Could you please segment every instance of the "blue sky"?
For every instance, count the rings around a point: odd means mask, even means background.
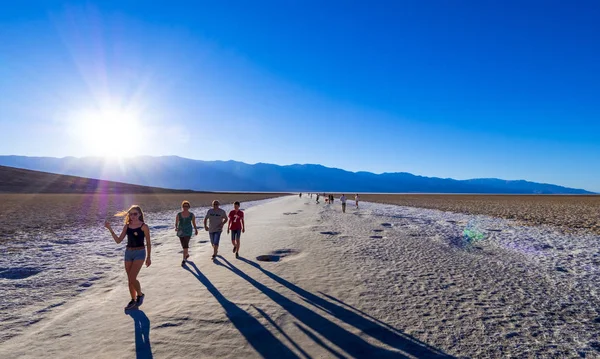
[[[48,156],[125,155],[173,155],[206,160],[233,160],[282,164],[313,163],[355,171],[389,172],[402,171],[429,176],[464,178],[494,177],[538,181],[600,191],[600,2],[594,1],[326,1],[212,1],[133,2],[124,0],[91,2],[43,1],[12,2],[0,11],[0,154]]]

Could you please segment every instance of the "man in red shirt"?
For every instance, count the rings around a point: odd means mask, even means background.
[[[228,235],[231,230],[231,237],[232,243],[234,247],[232,252],[236,254],[236,258],[239,258],[239,254],[240,242],[241,233],[244,233],[245,231],[244,212],[240,210],[240,202],[236,201],[234,204],[234,210],[230,211],[229,218]]]

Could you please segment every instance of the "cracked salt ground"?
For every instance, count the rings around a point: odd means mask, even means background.
[[[587,252],[597,253],[598,238],[583,235],[566,237],[547,228],[520,227],[509,221],[410,208],[361,203],[361,208],[342,214],[340,208],[311,204],[301,213],[291,216],[281,214],[295,211],[302,202],[294,195],[251,209],[240,260],[226,251],[214,262],[201,255],[183,269],[172,256],[180,247],[178,241],[164,240],[151,269],[142,271],[142,282],[148,295],[142,315],[133,321],[120,310],[128,297],[121,273],[97,281],[81,295],[47,312],[48,318],[36,324],[33,317],[22,335],[0,344],[0,357],[12,358],[59,357],[82,357],[99,351],[107,357],[134,357],[139,327],[152,328],[147,334],[148,350],[157,358],[179,358],[193,352],[208,357],[260,358],[271,357],[361,357],[367,352],[373,357],[444,357],[444,353],[459,357],[537,357],[544,358],[597,357],[600,352],[598,298],[598,275],[592,268],[579,274],[579,258],[599,258]],[[261,255],[276,254],[278,250],[298,252],[277,262],[262,262],[255,259]],[[475,233],[475,248],[462,246],[466,226]],[[383,239],[370,239],[370,235],[382,235]],[[388,229],[380,223],[393,224]],[[331,236],[320,232],[337,232]],[[486,237],[477,236],[483,230]]]
[[[600,353],[594,349],[599,338],[600,328],[594,320],[600,313],[600,300],[598,286],[600,282],[600,236],[589,234],[565,234],[553,228],[542,226],[536,227],[522,226],[510,220],[380,204],[363,203],[359,213],[348,218],[324,211],[323,216],[335,222],[331,228],[346,228],[341,232],[356,237],[379,226],[385,227],[387,239],[377,241],[366,247],[358,243],[354,246],[347,246],[345,256],[354,259],[360,267],[367,257],[372,268],[365,267],[365,272],[382,274],[364,278],[372,290],[364,294],[365,302],[375,300],[374,295],[397,299],[383,308],[392,313],[391,317],[413,315],[405,318],[405,329],[433,340],[442,340],[457,353],[471,352],[473,356],[502,355],[491,348],[502,345],[505,355],[510,352],[519,353],[519,347],[528,347],[529,352],[552,357],[568,357],[575,356],[600,357]],[[466,233],[473,240],[470,246],[465,246]],[[496,336],[503,336],[504,344],[494,343]],[[377,263],[394,263],[375,268]],[[476,349],[475,341],[481,341],[481,347]],[[361,222],[363,217],[374,217],[367,221]],[[361,227],[356,226],[353,221],[361,223]]]
[[[0,343],[19,333],[21,327],[26,326],[39,319],[49,311],[39,311],[53,303],[61,303],[65,300],[94,286],[98,280],[107,275],[121,275],[124,244],[116,245],[104,227],[98,226],[91,227],[84,224],[75,227],[52,230],[43,229],[31,230],[25,233],[16,231],[13,237],[25,240],[7,242],[7,249],[0,252]],[[145,213],[147,222],[150,226],[154,253],[160,252],[163,241],[177,240],[172,229],[177,210],[153,213]],[[204,206],[191,209],[201,218],[208,209]],[[244,203],[247,208],[271,201],[271,199]],[[115,218],[113,222],[116,232],[122,225],[121,219]],[[199,243],[206,243],[202,230],[198,238],[204,239]],[[232,205],[221,206],[227,211],[231,209]],[[100,269],[101,275],[96,274]]]
[[[390,224],[400,227],[407,227],[419,230],[417,235],[423,237],[435,237],[443,241],[449,238],[463,237],[465,225],[475,223],[479,231],[485,234],[484,245],[508,251],[513,251],[517,254],[527,256],[536,261],[546,263],[548,268],[556,267],[556,264],[571,261],[570,266],[577,268],[584,269],[580,274],[587,274],[588,270],[596,271],[600,268],[593,269],[600,242],[600,236],[589,234],[564,234],[550,227],[532,227],[519,225],[512,221],[503,219],[484,216],[475,216],[424,209],[365,203],[364,209],[371,209],[374,215],[397,219],[397,223],[385,223],[386,227]],[[575,257],[580,259],[577,261],[569,260]],[[427,226],[422,226],[418,223],[427,223]]]

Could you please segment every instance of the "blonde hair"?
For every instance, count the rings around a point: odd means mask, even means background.
[[[181,207],[182,207],[187,204],[187,205],[191,207],[190,202],[186,200],[185,200],[181,203]]]
[[[124,218],[124,222],[127,226],[130,222],[130,220],[129,213],[132,209],[137,210],[139,214],[138,219],[142,222],[144,222],[144,215],[142,210],[140,206],[138,205],[132,205],[128,210],[119,212],[114,215],[117,217],[126,217]]]

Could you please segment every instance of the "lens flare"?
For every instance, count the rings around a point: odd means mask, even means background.
[[[487,239],[487,235],[485,230],[481,229],[480,225],[476,221],[472,221],[468,222],[463,231],[463,244],[466,246],[470,246],[479,241]]]

